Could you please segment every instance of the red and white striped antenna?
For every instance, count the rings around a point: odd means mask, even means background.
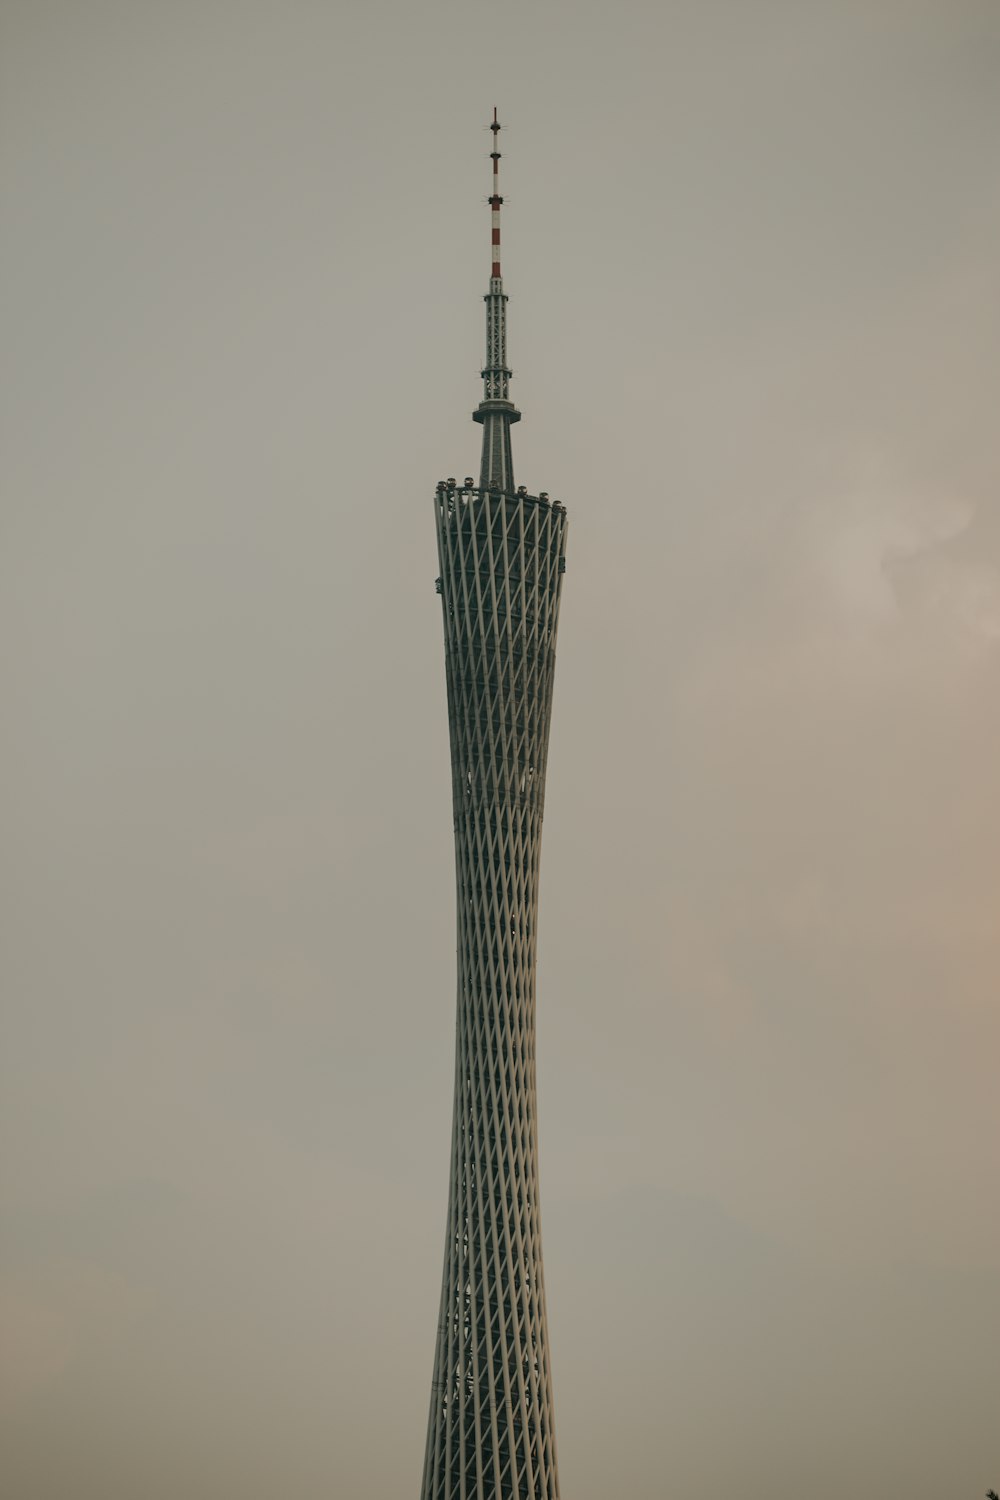
[[[474,420],[484,425],[480,485],[482,489],[497,488],[506,493],[515,493],[509,427],[520,419],[520,414],[511,402],[509,388],[511,372],[507,362],[506,311],[507,298],[501,281],[500,210],[503,200],[499,190],[499,162],[498,135],[501,127],[494,107],[493,119],[489,127],[493,133],[493,148],[491,152],[493,167],[492,193],[489,199],[491,211],[491,276],[486,297],[486,360],[481,372],[484,385],[483,399],[474,414]]]
[[[493,166],[493,191],[490,199],[492,224],[491,229],[492,253],[492,263],[491,276],[496,279],[501,277],[500,256],[500,210],[503,200],[499,193],[499,177],[498,172],[501,155],[498,149],[498,137],[501,127],[498,121],[496,106],[490,128],[493,133],[493,148],[491,155]]]

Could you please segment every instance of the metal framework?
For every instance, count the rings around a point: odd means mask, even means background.
[[[539,859],[558,609],[565,562],[566,512],[560,504],[513,487],[509,425],[519,417],[508,398],[504,297],[500,275],[497,121],[494,111],[493,260],[487,304],[487,351],[483,400],[474,418],[484,425],[481,483],[441,481],[435,495],[451,748],[457,880],[458,986],[455,1093],[446,1248],[421,1500],[559,1500],[540,1232],[535,1077],[535,985]]]

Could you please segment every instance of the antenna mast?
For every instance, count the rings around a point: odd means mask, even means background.
[[[510,426],[521,418],[510,400],[509,387],[511,372],[507,364],[506,331],[506,296],[503,291],[501,278],[500,211],[503,199],[499,191],[499,132],[501,128],[495,107],[490,129],[493,133],[492,166],[492,191],[489,201],[491,212],[491,274],[488,292],[484,299],[487,306],[487,336],[486,363],[481,373],[484,384],[483,399],[472,417],[484,427],[480,481],[480,487],[514,492]]]

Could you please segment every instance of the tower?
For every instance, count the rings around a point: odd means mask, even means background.
[[[487,344],[483,398],[473,417],[484,429],[479,483],[439,482],[435,502],[444,628],[456,855],[458,976],[455,1090],[446,1248],[421,1500],[559,1500],[540,1232],[535,1077],[535,992],[539,859],[559,599],[565,563],[566,513],[561,505],[513,484],[510,427],[520,416],[509,399],[505,304],[500,265],[499,123],[493,111],[492,264],[487,296]]]

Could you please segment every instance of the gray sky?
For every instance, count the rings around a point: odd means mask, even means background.
[[[474,471],[488,248],[489,115],[500,106],[518,480],[564,499],[571,513],[544,842],[538,1027],[543,1213],[561,1477],[566,1500],[971,1498],[1000,1483],[1000,1087],[1000,510],[1000,283],[1000,12],[994,0],[676,0],[672,3],[101,3],[7,0],[0,7],[0,209],[3,221],[3,964],[2,1450],[16,1500],[381,1500],[419,1490],[444,1228],[454,1017],[454,931],[447,733],[431,497],[438,476]]]

